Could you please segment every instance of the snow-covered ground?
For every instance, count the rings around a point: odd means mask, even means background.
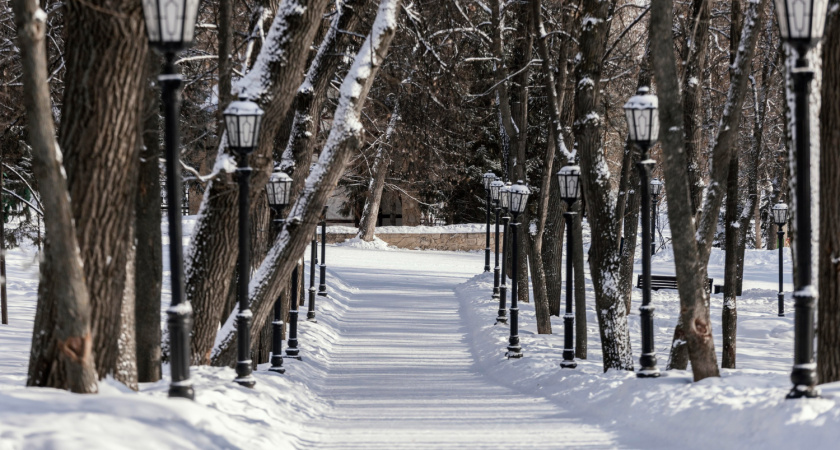
[[[744,296],[738,299],[738,370],[724,370],[721,378],[692,383],[689,373],[663,371],[678,306],[676,291],[654,292],[656,341],[663,378],[639,380],[630,373],[601,373],[599,338],[593,304],[588,307],[589,358],[573,370],[559,368],[563,343],[562,318],[553,318],[554,335],[535,335],[533,304],[520,305],[523,360],[504,359],[508,328],[493,325],[498,304],[491,301],[492,275],[482,274],[483,252],[414,251],[352,244],[327,246],[329,298],[317,297],[317,323],[300,322],[300,339],[303,361],[286,360],[286,375],[276,375],[259,366],[256,389],[251,390],[234,385],[232,368],[194,367],[196,402],[166,399],[167,379],[142,386],[138,394],[109,379],[101,383],[99,395],[80,396],[52,389],[24,389],[30,337],[37,293],[37,265],[34,249],[15,249],[8,253],[10,325],[0,327],[0,450],[39,448],[437,448],[578,448],[586,446],[616,448],[835,448],[840,436],[840,409],[835,400],[840,384],[822,386],[823,399],[786,401],[793,337],[792,305],[787,302],[788,317],[776,318],[777,251],[747,251]],[[673,274],[673,257],[667,249],[654,256],[654,273]],[[634,349],[639,349],[638,293],[636,289],[630,322]],[[716,344],[720,350],[721,295],[711,298]],[[709,275],[721,281],[724,254],[714,249]],[[786,274],[786,291],[792,287]]]

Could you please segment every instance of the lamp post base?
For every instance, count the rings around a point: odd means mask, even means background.
[[[812,386],[800,385],[802,386],[794,386],[788,394],[787,393],[786,399],[813,398],[820,398],[820,392],[816,387]]]
[[[191,400],[194,400],[195,396],[194,388],[191,384],[187,385],[180,385],[175,383],[171,383],[169,388],[168,397],[173,398],[183,398]]]
[[[508,351],[505,354],[506,358],[511,359],[516,359],[521,358],[524,356],[521,350],[521,348],[516,348],[508,347]]]
[[[572,359],[572,360],[565,360],[560,363],[560,368],[566,368],[573,369],[577,367],[577,363]],[[564,358],[566,357],[564,354]]]
[[[501,315],[499,315],[496,319],[495,325],[496,324],[508,324],[507,319],[505,316]]]
[[[248,376],[239,378],[236,378],[234,381],[241,386],[249,388],[253,388],[256,384],[256,380],[253,376],[249,375]]]
[[[644,368],[636,373],[637,378],[658,378],[661,374],[658,368],[654,367],[655,368]]]
[[[784,308],[784,293],[780,292],[778,294],[778,317],[785,317]]]
[[[270,359],[272,366],[268,370],[268,371],[281,374],[285,374],[285,369],[286,368],[282,367],[283,361],[283,357],[280,355],[275,355],[273,353]]]

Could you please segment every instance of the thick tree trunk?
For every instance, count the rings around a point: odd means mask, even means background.
[[[829,16],[823,46],[822,100],[820,115],[820,143],[821,147],[820,166],[820,214],[819,239],[821,250],[819,254],[819,281],[818,328],[819,332],[817,354],[819,383],[825,383],[840,381],[840,261],[837,257],[840,253],[840,206],[836,201],[840,196],[840,179],[836,176],[840,170],[840,156],[837,151],[840,146],[840,105],[836,100],[840,95],[840,12],[838,12],[838,0],[832,1],[833,13]]]
[[[634,370],[630,346],[626,307],[620,288],[619,221],[616,215],[616,204],[611,195],[611,181],[604,174],[609,172],[601,141],[603,126],[600,111],[601,72],[613,6],[612,2],[583,2],[581,15],[585,17],[580,36],[580,53],[575,71],[576,81],[575,116],[575,138],[580,154],[582,191],[586,200],[587,215],[592,235],[600,238],[592,240],[589,255],[590,271],[595,293],[595,305],[600,327],[604,369]]]
[[[735,368],[736,350],[737,314],[736,306],[737,294],[737,258],[740,233],[738,217],[739,163],[737,155],[733,155],[729,170],[729,175],[727,179],[726,207],[725,216],[725,252],[722,320],[721,324],[722,330],[722,353],[721,368]]]
[[[252,282],[249,290],[251,294],[250,304],[254,315],[254,323],[261,323],[271,311],[274,301],[282,288],[281,280],[288,279],[299,257],[306,249],[311,231],[320,218],[323,207],[345,169],[350,154],[359,148],[363,139],[360,117],[368,92],[385,57],[396,29],[400,0],[382,0],[371,32],[357,54],[353,65],[345,78],[340,91],[339,105],[336,111],[332,129],[318,161],[319,170],[310,174],[305,183],[305,189],[290,210],[287,221]],[[235,362],[235,337],[234,318],[232,314],[225,324],[219,346],[214,349],[213,363],[217,365],[229,365]],[[259,331],[252,328],[252,341]]]
[[[268,37],[275,40],[263,45],[252,70],[237,83],[239,94],[258,102],[265,111],[258,146],[249,159],[254,170],[250,186],[251,204],[262,193],[270,172],[275,137],[285,118],[303,78],[303,70],[312,40],[319,24],[327,0],[287,0],[275,16]],[[191,357],[193,364],[206,364],[210,362],[210,353],[214,344],[221,317],[223,296],[217,294],[228,291],[238,254],[236,239],[238,226],[237,190],[230,173],[221,173],[207,185],[186,261],[186,295],[193,305],[195,322],[191,342]],[[216,166],[230,160],[231,156],[224,142],[220,146]]]
[[[161,190],[160,169],[160,127],[159,102],[157,91],[152,84],[150,77],[146,79],[143,131],[143,146],[140,152],[140,160],[138,170],[138,186],[135,203],[135,308],[134,315],[135,319],[137,372],[139,382],[153,382],[161,379],[161,292],[162,270],[161,207],[160,194]],[[158,58],[151,51],[147,60],[147,74],[157,73]]]
[[[65,49],[66,72],[59,142],[66,155],[66,166],[75,222],[92,309],[93,351],[100,379],[117,371],[121,308],[126,282],[126,259],[134,240],[130,225],[133,218],[139,158],[139,124],[145,90],[146,70],[137,70],[146,66],[147,41],[141,7],[138,2],[123,0],[115,2],[93,0],[89,3],[72,2],[64,5],[66,41],[74,43]]]
[[[39,186],[44,210],[44,222],[48,238],[42,254],[41,274],[30,356],[27,385],[65,389],[78,393],[93,393],[97,391],[97,376],[93,358],[89,299],[76,234],[70,201],[61,163],[61,153],[56,143],[48,82],[45,37],[47,15],[34,0],[12,0],[11,5],[14,12],[22,63],[23,96],[28,122],[28,141],[32,149],[34,174]]]
[[[731,80],[717,133],[712,143],[712,163],[710,181],[700,219],[697,223],[685,220],[690,214],[685,210],[684,203],[690,204],[690,198],[681,196],[682,180],[687,179],[687,172],[670,164],[678,162],[686,166],[683,150],[684,143],[674,143],[674,133],[682,134],[682,127],[675,123],[670,116],[675,113],[682,117],[681,104],[672,94],[678,91],[675,62],[666,44],[673,47],[672,18],[672,0],[657,0],[652,4],[651,33],[657,35],[652,40],[655,46],[654,61],[662,61],[654,65],[661,100],[660,105],[661,130],[667,130],[660,140],[663,144],[666,176],[666,188],[669,194],[668,214],[672,232],[675,253],[685,256],[676,260],[678,284],[680,288],[681,314],[675,330],[668,368],[685,369],[687,361],[691,361],[695,381],[711,376],[720,376],[717,366],[708,307],[709,294],[705,289],[706,269],[723,197],[723,190],[737,139],[743,102],[746,94],[747,73],[751,64],[763,15],[763,2],[751,0],[745,16],[743,29],[731,73]],[[687,243],[690,238],[695,244]]]

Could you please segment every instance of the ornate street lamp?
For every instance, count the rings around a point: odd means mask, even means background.
[[[658,199],[664,186],[663,182],[656,178],[653,178],[650,183],[650,190],[652,197],[652,206],[651,229],[651,254],[655,256],[656,250],[656,236],[658,217]]]
[[[500,241],[500,211],[501,207],[500,202],[501,191],[505,184],[498,178],[492,182],[491,181],[490,190],[491,198],[495,213],[495,255],[494,278],[493,299],[498,299],[500,295],[500,276],[499,255],[500,251],[499,247]]]
[[[225,121],[228,146],[238,155],[239,214],[239,242],[238,277],[237,294],[239,306],[237,317],[237,345],[238,357],[236,367],[237,377],[234,382],[246,387],[253,387],[256,381],[252,374],[250,335],[250,325],[252,314],[249,308],[248,295],[250,280],[250,226],[249,222],[250,200],[249,182],[252,170],[248,162],[248,156],[258,144],[260,125],[264,111],[255,103],[242,98],[238,101],[231,102],[223,114]]]
[[[518,332],[518,316],[519,312],[518,305],[518,255],[517,230],[519,225],[516,221],[518,215],[524,211],[527,203],[528,198],[531,192],[529,188],[520,180],[516,185],[511,186],[509,193],[509,209],[513,216],[513,222],[510,224],[512,229],[512,238],[513,250],[511,262],[513,266],[512,275],[512,283],[510,309],[510,333],[508,349],[506,356],[509,358],[522,358],[522,354]]]
[[[779,202],[771,208],[774,221],[777,225],[777,229],[779,256],[779,279],[778,302],[778,317],[784,317],[784,302],[783,279],[783,261],[784,239],[784,233],[783,226],[787,223],[789,212],[787,204]]]
[[[482,176],[483,185],[486,195],[486,236],[485,259],[485,263],[484,272],[490,272],[490,219],[491,199],[491,195],[490,188],[493,181],[497,179],[496,175],[492,172],[487,172]]]
[[[817,293],[813,286],[811,268],[812,264],[811,243],[810,133],[809,110],[810,83],[814,76],[814,70],[808,66],[806,57],[809,50],[822,38],[827,10],[827,0],[775,0],[775,8],[779,23],[780,36],[797,54],[796,64],[791,73],[795,100],[793,128],[794,147],[793,152],[794,172],[791,177],[794,188],[793,204],[796,234],[795,246],[797,266],[794,281],[795,334],[794,355],[794,364],[791,376],[793,387],[786,398],[817,397],[814,351],[814,308]]]
[[[574,247],[573,242],[574,236],[572,228],[574,224],[574,219],[577,213],[572,211],[572,205],[580,198],[580,166],[564,166],[557,174],[559,185],[559,192],[561,199],[567,203],[567,211],[563,214],[566,220],[567,240],[566,275],[566,305],[564,319],[564,344],[562,368],[574,368],[578,365],[574,360],[575,355],[574,342],[574,316],[572,307],[573,303],[573,269]]]
[[[327,291],[325,283],[326,273],[325,256],[326,234],[326,219],[328,207],[325,205],[322,211],[321,224],[321,250],[320,273],[320,281],[318,295],[321,296],[327,296]]]
[[[499,300],[499,309],[495,324],[507,324],[506,311],[507,287],[506,280],[507,257],[509,237],[508,236],[508,229],[510,218],[508,214],[510,201],[510,193],[511,183],[507,182],[500,190],[499,195],[499,206],[502,211],[503,231],[502,263],[500,277]]]
[[[280,171],[278,166],[269,178],[266,188],[269,207],[274,211],[274,221],[275,233],[279,233],[281,226],[284,221],[281,217],[281,213],[283,208],[289,205],[292,180],[286,173]],[[283,367],[282,348],[283,316],[282,301],[280,297],[275,300],[274,311],[274,317],[272,323],[272,349],[270,361],[272,366],[267,370],[281,374],[286,372]]]
[[[656,96],[649,93],[649,87],[640,87],[637,92],[624,106],[628,127],[629,136],[628,140],[642,148],[642,159],[637,165],[640,175],[640,181],[642,205],[641,215],[642,227],[642,256],[643,302],[640,308],[642,339],[642,353],[640,359],[641,368],[637,373],[638,377],[657,377],[661,374],[656,366],[656,355],[654,349],[653,320],[654,308],[651,304],[651,256],[652,252],[651,201],[651,191],[650,172],[655,162],[649,158],[648,150],[657,140],[659,128],[658,109],[658,100]]]
[[[192,309],[184,294],[184,281],[181,218],[177,206],[181,204],[181,185],[180,151],[178,127],[179,111],[179,89],[183,80],[175,68],[176,53],[192,44],[199,0],[142,0],[149,45],[164,56],[164,67],[158,78],[165,115],[166,178],[167,204],[172,206],[167,208],[170,243],[169,249],[171,276],[171,305],[167,312],[167,321],[170,343],[170,359],[171,381],[168,396],[194,399],[194,391],[190,377],[190,337],[192,322]]]

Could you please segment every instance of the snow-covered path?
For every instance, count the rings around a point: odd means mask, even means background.
[[[328,374],[318,391],[321,397],[329,400],[333,406],[321,419],[309,424],[302,437],[307,446],[322,448],[509,448],[616,447],[612,435],[594,426],[584,424],[571,412],[543,398],[527,396],[501,386],[479,373],[470,350],[468,330],[459,312],[453,289],[481,270],[475,255],[432,252],[391,251],[374,253],[342,249],[329,263],[332,274],[350,288],[350,307],[341,319],[338,339],[329,355]]]

